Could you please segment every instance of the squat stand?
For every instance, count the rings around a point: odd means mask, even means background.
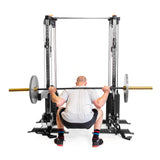
[[[112,15],[114,16],[108,18],[106,17],[99,17],[93,18],[95,17],[57,17],[45,16],[44,23],[44,43],[45,65],[45,82],[46,88],[48,88],[52,85],[56,86],[57,88],[57,80],[56,47],[56,21],[59,19],[108,19],[109,21],[109,42],[108,65],[108,86],[112,86],[114,88],[118,87],[118,70],[119,38],[119,24],[120,18],[115,15]],[[106,103],[106,119],[102,121],[106,125],[107,129],[101,129],[101,133],[106,133],[119,134],[125,139],[130,140],[132,136],[127,136],[124,134],[133,134],[127,129],[121,129],[120,123],[121,124],[131,124],[124,120],[120,120],[120,96],[118,92],[118,89],[114,89],[110,91],[110,93],[108,99]],[[45,127],[38,128],[34,128],[30,131],[28,132],[33,132],[47,136],[50,138],[55,138],[56,136],[51,134],[57,132],[57,129],[53,128],[56,124],[56,116],[57,108],[55,103],[52,103],[50,95],[48,91],[49,90],[44,90],[44,91],[38,94],[38,100],[42,100],[44,97],[45,101],[45,112],[42,116],[41,120],[37,123],[47,124],[46,125]],[[54,66],[52,66],[52,50],[54,54]],[[54,82],[53,84],[52,74],[52,67],[54,67]],[[53,38],[53,42],[52,44],[52,40]]]
[[[113,89],[110,93],[108,97],[108,99],[106,103],[106,120],[103,121],[104,125],[105,123],[107,127],[107,129],[101,129],[101,133],[110,133],[119,134],[123,137],[122,138],[129,140],[133,137],[129,136],[124,135],[126,134],[134,134],[127,129],[121,129],[120,123],[121,124],[131,124],[124,120],[120,120],[120,96],[118,92],[118,89]],[[109,44],[108,63],[108,86],[118,87],[118,67],[119,45],[119,24],[120,18],[116,16],[111,16],[113,17],[109,18]]]
[[[44,23],[44,52],[45,62],[44,60],[45,66],[45,84],[46,88],[49,88],[52,84],[53,86],[52,71],[52,50],[54,53],[54,74],[55,72],[54,79],[54,86],[57,87],[57,83],[56,58],[56,20],[58,19],[55,19],[50,16],[45,16]],[[54,125],[56,125],[56,116],[57,108],[55,103],[52,103],[50,94],[49,94],[48,90],[44,90],[44,91],[38,94],[38,100],[43,100],[41,99],[45,98],[45,113],[43,114],[41,119],[38,123],[46,124],[47,125],[43,128],[44,127],[38,128],[34,128],[28,133],[33,132],[47,136],[50,138],[55,138],[56,136],[51,134],[57,132],[57,129],[53,128]],[[52,43],[52,39],[53,37],[54,44]]]

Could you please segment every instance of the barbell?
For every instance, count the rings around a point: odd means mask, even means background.
[[[37,102],[38,98],[38,93],[39,95],[38,91],[41,90],[48,90],[48,88],[39,88],[39,84],[37,76],[36,77],[35,75],[31,77],[30,81],[29,88],[13,88],[9,89],[9,92],[25,91],[29,91],[29,94],[31,102],[35,104]],[[124,86],[122,87],[112,87],[111,85],[110,90],[116,90],[120,89],[124,90],[124,102],[128,102],[128,98],[129,90],[151,90],[153,89],[152,86],[129,86],[128,83],[128,76],[129,75],[125,74],[124,82]],[[57,90],[66,90],[83,89],[101,89],[104,87],[68,87],[66,88],[57,88]]]

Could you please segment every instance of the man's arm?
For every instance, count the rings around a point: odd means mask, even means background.
[[[109,94],[110,90],[111,89],[107,86],[104,86],[102,89],[104,93],[103,95],[94,101],[93,102],[94,105],[98,108],[100,108],[105,104]]]
[[[53,103],[56,103],[57,107],[58,107],[62,106],[65,102],[65,100],[63,98],[59,97],[55,94],[56,90],[56,88],[55,87],[51,87],[50,86],[49,91],[51,95],[51,98]]]

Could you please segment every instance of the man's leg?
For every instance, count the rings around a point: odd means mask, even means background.
[[[94,129],[96,129],[100,130],[101,128],[101,127],[103,120],[103,111],[101,109],[97,109],[98,112],[97,119],[94,125]]]
[[[64,127],[63,122],[62,124],[59,114],[59,112],[64,108],[62,107],[57,110],[56,120],[57,124],[58,138],[56,138],[54,142],[59,146],[63,146],[64,136]]]
[[[103,120],[103,111],[101,109],[97,109],[98,113],[97,119],[94,125],[94,131],[92,140],[93,144],[92,143],[93,147],[97,147],[103,143],[103,140],[101,139],[99,139],[99,135],[101,127]]]
[[[62,107],[58,109],[57,112],[56,118],[57,128],[64,129],[64,126],[60,118],[59,113],[64,107]]]

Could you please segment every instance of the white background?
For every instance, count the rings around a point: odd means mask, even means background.
[[[1,61],[0,65],[1,75],[1,84],[0,131],[0,159],[6,160],[13,159],[21,160],[36,159],[103,159],[135,159],[152,159],[156,160],[160,159],[159,150],[160,137],[159,120],[160,105],[159,98],[160,93],[159,78],[160,80],[159,71],[160,66],[159,59],[159,45],[160,29],[159,17],[160,13],[158,0],[138,0],[130,1],[124,0],[120,1],[116,0],[109,1],[105,0],[76,0],[46,0],[42,1],[34,0],[28,0],[24,1],[18,0],[6,0],[0,3],[0,43]],[[132,123],[128,128],[135,133],[131,141],[127,141],[118,136],[105,134],[101,135],[104,141],[104,145],[98,148],[91,148],[92,129],[88,130],[70,130],[70,134],[66,135],[66,140],[63,148],[57,147],[52,140],[37,134],[29,134],[26,132],[35,126],[35,122],[39,120],[44,112],[44,101],[39,102],[35,105],[30,103],[28,93],[9,93],[7,88],[22,87],[28,87],[31,75],[38,75],[40,87],[44,85],[43,23],[44,15],[52,14],[55,16],[75,16],[108,17],[116,14],[121,17],[120,24],[119,53],[119,85],[123,85],[124,74],[128,72],[130,85],[153,85],[154,91],[130,91],[129,96],[129,101],[126,105],[123,101],[123,92],[120,90],[121,100],[121,118],[126,119]],[[58,73],[58,86],[74,86],[75,79],[77,75],[82,74],[88,77],[88,86],[100,86],[107,85],[108,27],[108,21],[92,21],[60,22],[57,31],[57,51]]]

